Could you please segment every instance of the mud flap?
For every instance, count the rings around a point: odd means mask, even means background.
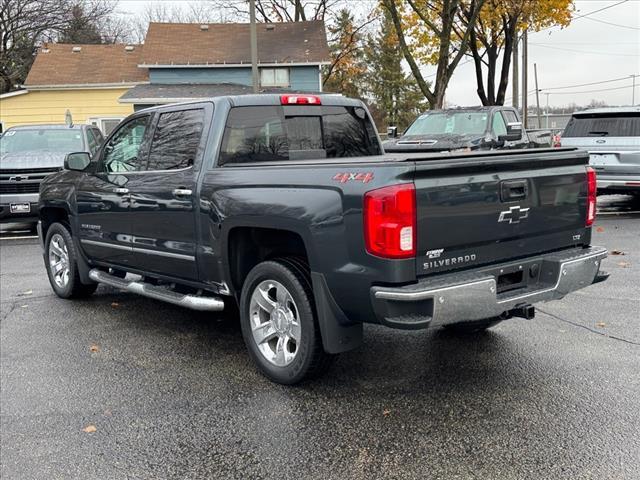
[[[322,274],[311,272],[311,276],[319,324],[321,332],[323,345],[324,349],[327,353],[334,354],[345,352],[356,348],[361,345],[363,336],[363,325],[360,323],[354,324],[350,322],[335,302],[330,293],[324,277]]]

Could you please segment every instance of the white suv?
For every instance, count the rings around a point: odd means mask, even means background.
[[[587,150],[590,154],[590,164],[597,172],[597,185],[599,193],[632,193],[640,196],[640,107],[613,107],[586,110],[574,113],[565,129],[561,140],[562,146],[570,146],[577,147]]]

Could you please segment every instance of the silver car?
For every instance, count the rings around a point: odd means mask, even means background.
[[[597,181],[598,193],[632,193],[640,196],[640,107],[613,107],[586,110],[574,113],[564,131],[561,141],[562,146],[570,146],[577,147],[587,150],[590,154],[590,165],[597,171]]]

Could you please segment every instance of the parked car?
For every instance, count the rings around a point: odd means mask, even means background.
[[[65,155],[70,152],[81,150],[94,154],[98,149],[103,139],[101,132],[95,127],[88,125],[67,126],[63,125],[32,125],[8,128],[0,137],[0,222],[38,222],[38,194],[41,181],[49,175],[62,169]]]
[[[494,106],[492,107],[470,107],[428,111],[419,116],[408,128],[403,135],[397,138],[397,129],[393,127],[389,128],[388,135],[389,139],[382,144],[386,153],[401,152],[437,152],[461,150],[485,150],[526,148],[531,146],[529,138],[523,127],[517,110],[511,107]]]
[[[582,148],[588,151],[590,155],[590,164],[598,173],[598,192],[603,194],[616,193],[640,195],[640,107],[611,107],[581,111],[573,114],[563,133],[561,141],[562,145]]]
[[[559,147],[561,146],[560,139],[562,130],[553,128],[555,129],[527,129],[528,136],[532,145],[537,148]]]
[[[556,299],[607,277],[598,270],[607,249],[590,246],[595,210],[595,176],[585,152],[572,149],[550,149],[385,156],[370,116],[362,102],[337,96],[271,95],[218,97],[209,101],[156,107],[134,113],[113,132],[95,157],[81,151],[67,156],[64,169],[41,182],[39,233],[43,244],[45,265],[53,291],[63,299],[91,295],[99,283],[198,310],[219,311],[233,304],[239,305],[241,329],[250,355],[263,373],[276,382],[291,384],[326,368],[334,355],[361,345],[364,322],[411,330],[442,326],[456,331],[479,332],[511,317],[533,318],[533,303]]]

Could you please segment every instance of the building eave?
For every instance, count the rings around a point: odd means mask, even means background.
[[[0,95],[0,99],[3,99],[12,97],[24,94],[29,93],[29,90],[25,89],[21,90],[18,90],[1,94]]]
[[[48,90],[57,90],[100,89],[110,89],[131,88],[137,85],[150,83],[147,80],[143,82],[133,82],[111,83],[102,83],[80,84],[63,84],[55,85],[57,84],[47,85],[24,85],[29,91]]]
[[[138,68],[170,68],[172,69],[181,68],[251,68],[251,62],[247,62],[245,63],[225,63],[185,64],[139,64]],[[331,65],[331,61],[315,61],[313,62],[260,62],[257,67],[290,67],[313,66]]]

